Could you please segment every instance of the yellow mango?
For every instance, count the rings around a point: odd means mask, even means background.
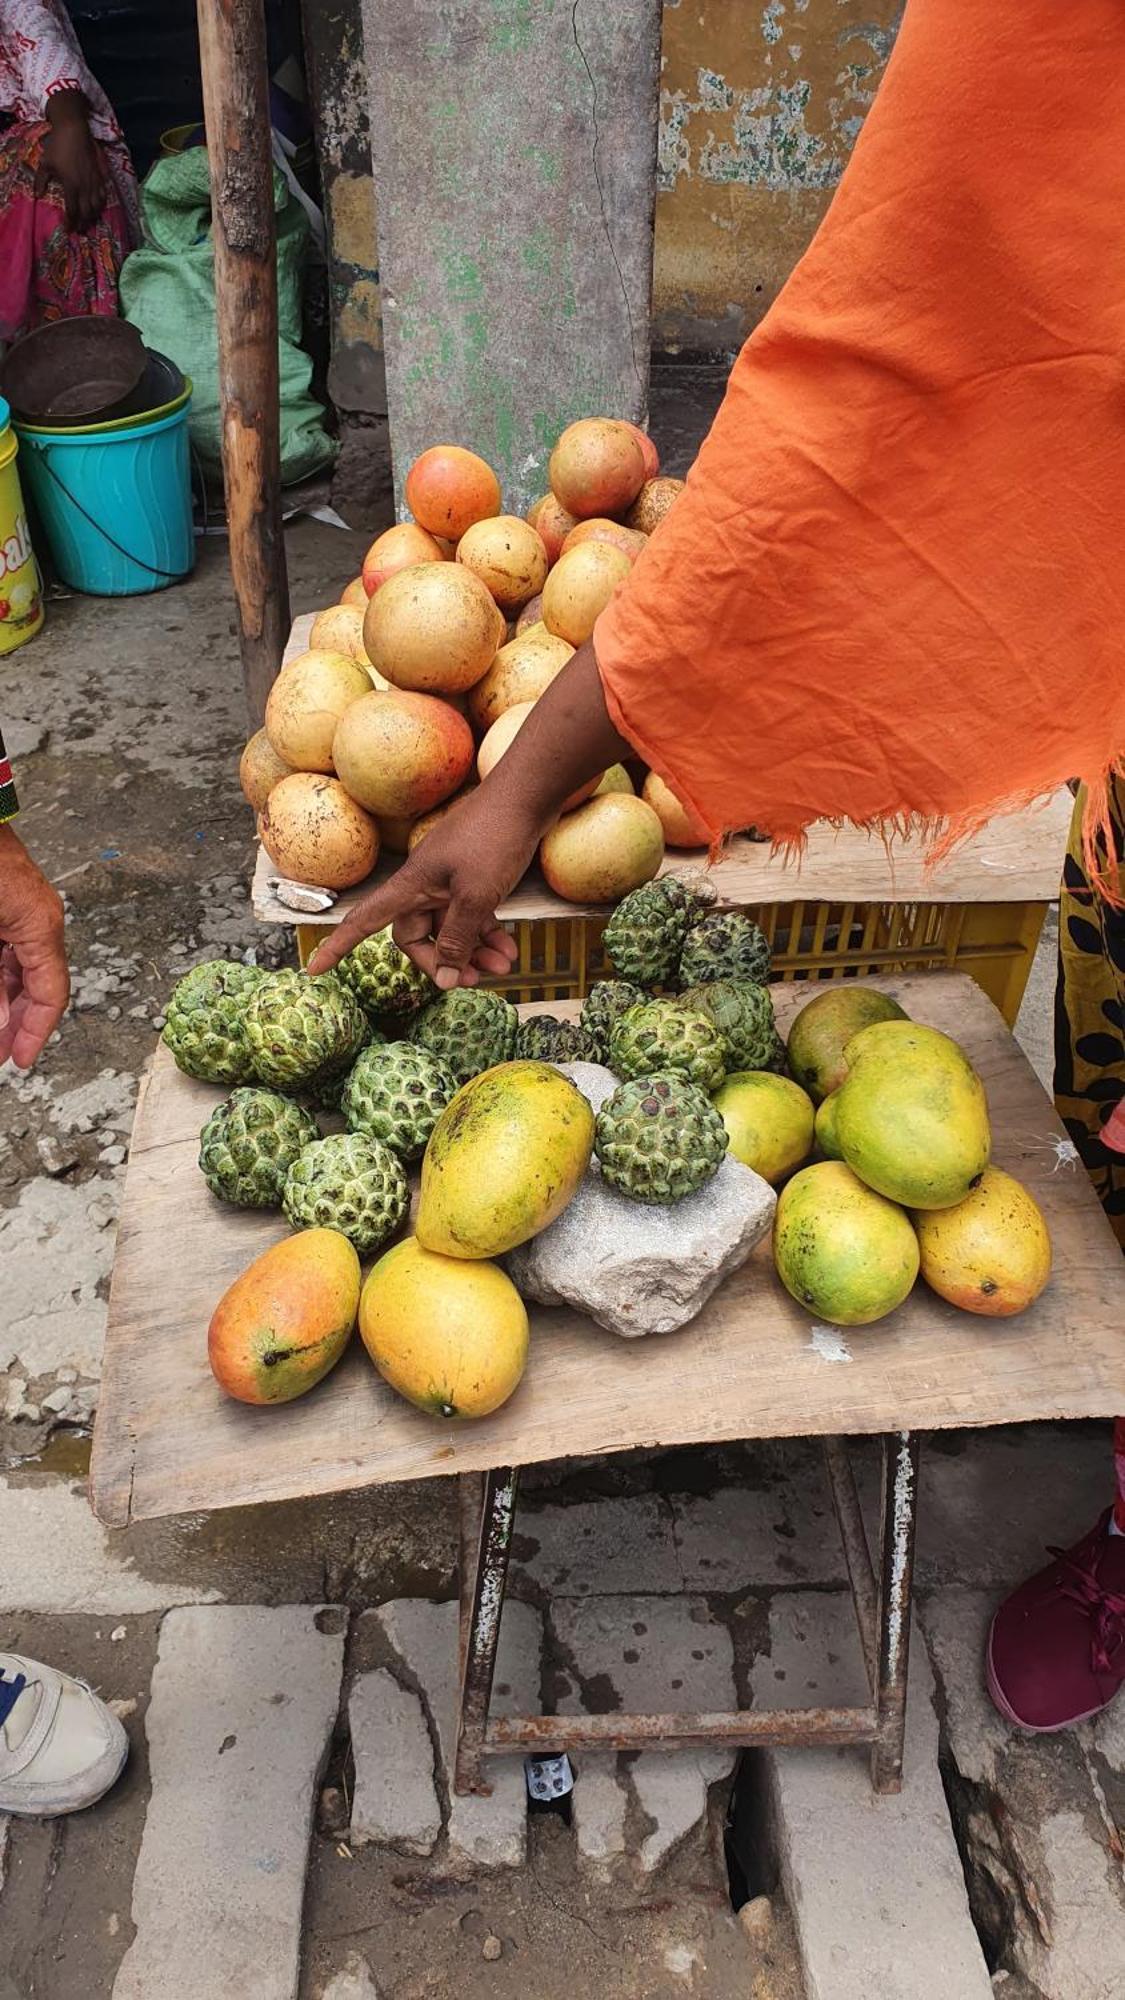
[[[413,1237],[389,1250],[373,1268],[363,1288],[359,1317],[361,1337],[376,1368],[389,1385],[421,1409],[448,1418],[486,1416],[507,1400],[521,1380],[527,1358],[529,1334],[527,1313],[520,1296],[504,1272],[488,1261],[451,1259],[428,1251]]]
[[[491,1258],[504,1253],[545,1229],[569,1203],[589,1165],[594,1135],[594,1115],[587,1101],[568,1078],[546,1063],[518,1061],[496,1066],[470,1080],[458,1091],[435,1125],[423,1161],[416,1231],[419,1242],[428,1250],[456,1258]]]

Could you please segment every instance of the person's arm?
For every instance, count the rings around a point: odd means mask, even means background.
[[[62,900],[31,859],[9,822],[17,810],[15,788],[0,736],[0,1066],[10,1059],[23,1069],[34,1063],[65,1011],[69,995],[69,978],[64,945],[64,922]]]
[[[582,784],[631,752],[608,717],[592,644],[579,649],[535,705],[507,752],[486,780],[421,842],[391,881],[361,900],[316,952],[308,968],[315,974],[329,970],[360,939],[393,923],[396,941],[441,987],[476,983],[480,973],[507,972],[516,947],[496,923],[496,910],[521,877],[565,799]]]
[[[43,167],[59,184],[64,196],[68,228],[81,233],[95,222],[105,206],[108,191],[101,152],[92,134],[85,96],[80,89],[61,89],[48,96],[45,115],[51,129],[42,149]]]
[[[1125,167],[1117,110],[1125,84],[1125,10],[1117,0],[1026,0],[1015,10],[988,0],[909,0],[885,77],[819,234],[734,366],[723,406],[679,497],[597,624],[593,656],[564,669],[486,786],[417,849],[420,859],[370,902],[344,937],[388,921],[422,964],[437,922],[444,980],[469,963],[481,920],[509,888],[558,800],[624,738],[716,839],[752,821],[794,848],[817,820],[947,844],[1078,773],[1088,781],[1087,856],[1095,887],[1125,901],[1113,867],[1097,867],[1095,834],[1108,825],[1107,774],[1125,762],[1124,587],[1119,524],[1125,453],[1122,393]]]

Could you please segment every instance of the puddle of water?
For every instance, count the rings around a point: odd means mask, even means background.
[[[91,1434],[86,1430],[61,1428],[53,1431],[40,1451],[20,1458],[15,1468],[20,1472],[33,1471],[71,1480],[84,1480],[88,1477],[91,1451]]]

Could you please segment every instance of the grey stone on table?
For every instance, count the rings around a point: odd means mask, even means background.
[[[448,1832],[450,1862],[465,1868],[519,1867],[525,1859],[527,1803],[523,1765],[519,1756],[499,1756],[487,1762],[492,1795],[459,1797],[452,1790],[458,1686],[458,1607],[455,1601],[437,1604],[423,1599],[397,1599],[364,1616],[376,1626],[399,1662],[421,1689],[439,1750],[449,1805]],[[493,1715],[538,1713],[540,1705],[542,1622],[534,1608],[509,1596],[503,1610],[491,1709]]]
[[[608,1497],[589,1502],[520,1509],[517,1539],[522,1551],[534,1544],[532,1553],[521,1553],[515,1564],[549,1596],[585,1596],[625,1591],[679,1592],[683,1582],[674,1539],[672,1515],[668,1503],[652,1492],[624,1498]]]
[[[351,1817],[351,1840],[356,1846],[375,1841],[416,1855],[430,1855],[442,1830],[442,1815],[434,1777],[433,1749],[421,1700],[413,1690],[404,1687],[384,1668],[359,1676],[352,1690],[348,1712],[355,1771],[355,1785]]]
[[[764,1752],[783,1882],[794,1918],[809,2000],[980,2000],[991,2000],[991,1981],[969,1909],[963,1873],[938,1766],[938,1727],[926,1650],[916,1632],[911,1652],[904,1785],[900,1794],[879,1797],[873,1792],[866,1749],[790,1749]],[[770,1650],[758,1656],[751,1670],[751,1699],[760,1707],[849,1704],[866,1694],[853,1610],[847,1591],[776,1596],[771,1607]]]
[[[742,1265],[771,1226],[776,1205],[775,1192],[760,1176],[728,1155],[714,1177],[703,1187],[668,1209],[635,1203],[604,1184],[595,1160],[569,1205],[552,1225],[508,1256],[508,1269],[520,1293],[545,1305],[568,1304],[610,1331],[626,1337],[673,1331],[693,1319],[726,1276]]]
[[[146,1722],[152,1788],[134,1880],[132,1916],[136,1931],[114,1983],[113,2000],[148,2000],[172,1994],[204,2000],[294,2000],[298,1990],[304,1884],[318,1778],[337,1718],[345,1634],[319,1631],[316,1606],[180,1608],[164,1617]]]

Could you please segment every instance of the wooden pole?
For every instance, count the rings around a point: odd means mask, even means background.
[[[196,0],[205,118],[211,184],[223,458],[229,533],[229,556],[237,608],[245,692],[252,728],[260,725],[269,688],[278,674],[290,621],[281,503],[277,283],[264,0]]]

